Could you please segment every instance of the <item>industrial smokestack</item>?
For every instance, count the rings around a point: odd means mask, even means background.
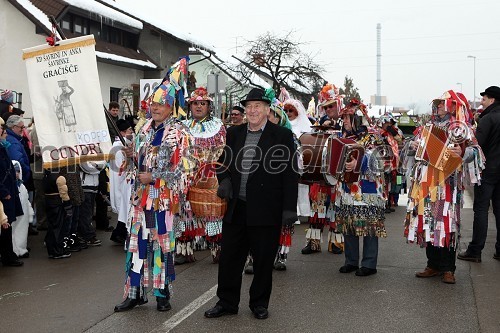
[[[377,25],[377,88],[376,101],[376,105],[381,105],[381,25],[379,22]]]

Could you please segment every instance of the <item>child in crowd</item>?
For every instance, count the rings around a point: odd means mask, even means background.
[[[12,225],[12,240],[14,253],[20,258],[29,258],[29,253],[27,249],[27,241],[29,224],[33,222],[34,212],[30,202],[28,192],[22,180],[22,172],[20,162],[13,160],[12,162],[16,171],[17,183],[21,203],[24,214],[17,217],[16,221]]]

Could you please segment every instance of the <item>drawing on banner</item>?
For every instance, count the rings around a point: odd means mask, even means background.
[[[68,80],[61,80],[57,82],[60,89],[61,87],[61,91],[60,96],[54,97],[55,103],[55,112],[58,119],[59,126],[59,130],[61,133],[66,131],[69,132],[75,132],[75,125],[77,124],[74,110],[73,105],[70,99],[70,95],[74,93],[74,89],[68,84]]]

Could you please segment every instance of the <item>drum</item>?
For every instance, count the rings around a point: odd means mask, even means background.
[[[320,182],[324,182],[325,180],[321,172],[322,166],[322,153],[328,138],[331,134],[320,132],[315,132],[313,133],[303,133],[299,138],[301,145],[303,160],[303,172],[300,178],[300,182],[303,183],[308,184]]]

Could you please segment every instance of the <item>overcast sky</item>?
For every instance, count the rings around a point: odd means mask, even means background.
[[[224,55],[235,54],[237,46],[240,53],[247,40],[252,40],[267,31],[282,35],[293,30],[296,39],[309,45],[302,46],[304,51],[315,55],[315,60],[326,68],[324,77],[336,85],[341,85],[346,75],[350,76],[365,102],[369,102],[370,96],[376,94],[376,25],[381,22],[382,83],[380,92],[387,97],[390,105],[407,106],[411,103],[419,103],[422,109],[448,89],[462,90],[469,100],[473,100],[474,82],[474,60],[469,55],[476,57],[476,98],[480,98],[479,93],[491,85],[500,85],[500,1],[496,0],[422,0],[418,1],[372,0],[360,0],[344,1],[330,0],[244,1],[240,0],[224,1],[205,1],[197,0],[168,2],[161,0],[115,0],[131,6],[141,6],[140,11],[148,10],[151,16],[162,18],[177,29],[186,31],[214,46],[217,52]]]

